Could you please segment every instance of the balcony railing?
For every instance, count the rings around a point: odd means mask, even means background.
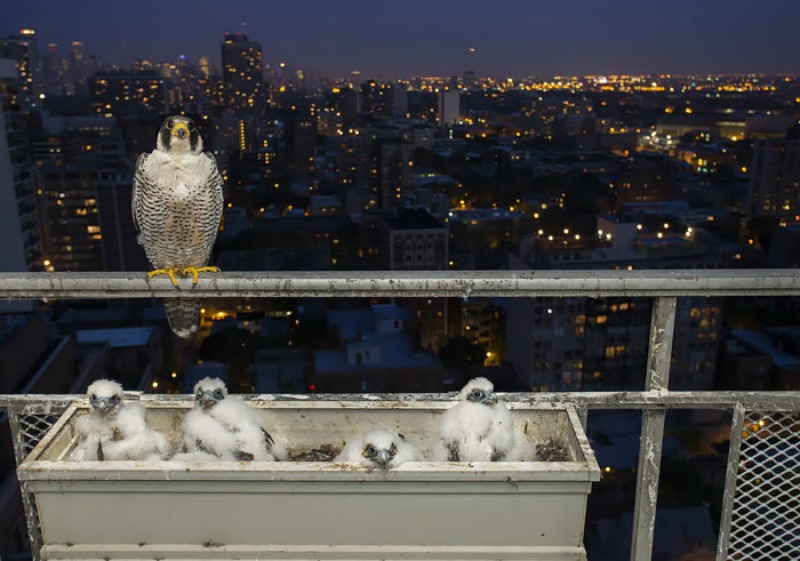
[[[576,271],[260,273],[222,273],[203,276],[195,287],[185,278],[177,291],[166,278],[147,279],[144,273],[0,274],[0,299],[40,299],[230,297],[644,297],[654,297],[644,392],[506,393],[505,400],[539,403],[574,403],[585,426],[589,410],[630,409],[643,411],[630,560],[650,561],[652,554],[666,411],[678,409],[721,409],[733,412],[716,560],[747,560],[800,559],[800,512],[796,500],[800,489],[800,392],[678,392],[668,390],[677,299],[681,297],[726,296],[800,296],[800,271],[783,270],[684,271]],[[20,463],[77,395],[0,395],[0,409],[7,409],[17,459]],[[32,495],[23,487],[23,496],[33,553],[37,557],[41,534]],[[446,394],[380,395],[385,400],[445,400],[453,397]],[[316,395],[315,399],[352,400],[367,399],[358,395]],[[144,396],[142,400],[186,400],[187,396]],[[249,396],[256,401],[273,397]],[[283,400],[298,399],[291,396],[279,396]]]

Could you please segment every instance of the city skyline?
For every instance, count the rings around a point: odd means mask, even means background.
[[[800,18],[800,4],[785,0],[773,2],[768,12],[742,0],[701,6],[684,0],[668,5],[647,5],[621,0],[598,7],[588,0],[559,5],[502,2],[490,13],[483,13],[480,3],[470,0],[456,6],[428,5],[416,0],[399,5],[374,5],[358,0],[344,7],[310,0],[303,4],[260,6],[244,2],[227,3],[223,18],[207,2],[139,3],[140,9],[88,0],[78,8],[50,0],[7,8],[3,35],[16,33],[22,28],[35,28],[40,45],[55,42],[65,51],[72,40],[84,41],[87,55],[93,53],[105,62],[126,65],[135,59],[170,60],[184,54],[194,61],[207,55],[215,67],[220,68],[220,42],[225,32],[243,32],[263,45],[265,65],[285,62],[291,67],[341,76],[357,69],[363,76],[384,79],[426,75],[458,75],[469,69],[480,75],[513,76],[561,74],[671,74],[794,73],[800,71],[800,45],[793,39],[793,23]]]

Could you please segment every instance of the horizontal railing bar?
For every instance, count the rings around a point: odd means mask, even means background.
[[[747,410],[790,411],[800,411],[800,392],[780,391],[739,392],[727,391],[624,391],[616,392],[499,393],[504,400],[511,403],[550,404],[556,405],[568,403],[593,409],[731,409],[738,405]],[[367,402],[386,401],[416,402],[423,401],[449,401],[455,398],[455,393],[398,394],[241,394],[242,398],[258,401],[363,401]],[[41,407],[45,412],[48,407],[65,406],[69,403],[86,396],[65,394],[32,394],[26,395],[0,394],[0,409],[21,406]],[[140,400],[159,402],[186,402],[194,400],[192,395],[173,394],[142,394]],[[132,391],[128,396],[135,398],[139,395]]]
[[[180,279],[178,290],[163,276],[148,279],[146,273],[0,273],[0,299],[44,299],[226,297],[552,297],[579,296],[593,297],[616,296],[781,296],[800,295],[800,270],[783,269],[743,270],[704,270],[666,271],[661,270],[617,271],[406,271],[318,272],[229,272],[203,274],[193,287],[190,279]]]

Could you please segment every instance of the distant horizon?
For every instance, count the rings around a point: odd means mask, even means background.
[[[175,0],[169,3],[141,0],[135,4],[89,0],[74,3],[52,0],[13,4],[3,9],[2,36],[15,34],[24,27],[36,30],[38,44],[58,43],[65,55],[72,40],[84,41],[86,55],[94,53],[107,63],[127,65],[135,59],[170,61],[184,54],[195,62],[204,54],[213,66],[220,68],[220,48],[225,32],[243,32],[262,45],[265,63],[272,66],[284,61],[289,67],[341,76],[358,69],[362,76],[383,80],[413,76],[454,76],[471,69],[480,76],[629,75],[693,75],[800,74],[800,42],[796,38],[796,24],[800,19],[800,3],[795,0],[773,0],[767,5],[756,5],[749,0],[712,0],[699,4],[693,0],[676,0],[668,5],[637,0],[612,0],[599,4],[591,0],[574,0],[568,3],[535,3],[524,0],[498,0],[489,8],[480,0],[462,0],[456,4],[411,0],[388,4],[357,0],[332,3],[319,0],[299,0],[293,3],[266,3],[230,0],[223,4],[209,0]]]

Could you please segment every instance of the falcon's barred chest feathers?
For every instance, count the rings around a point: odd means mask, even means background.
[[[155,269],[150,275],[167,274],[177,287],[176,275],[191,274],[196,283],[199,271],[216,270],[207,266],[223,212],[223,181],[212,154],[202,152],[203,145],[198,128],[190,118],[172,115],[165,120],[158,134],[156,149],[151,153],[142,153],[137,160],[134,178],[132,205],[133,218],[138,232],[137,241],[143,247],[150,262]],[[193,299],[170,299],[165,304],[170,325],[179,336],[189,337],[196,329],[200,301]]]

